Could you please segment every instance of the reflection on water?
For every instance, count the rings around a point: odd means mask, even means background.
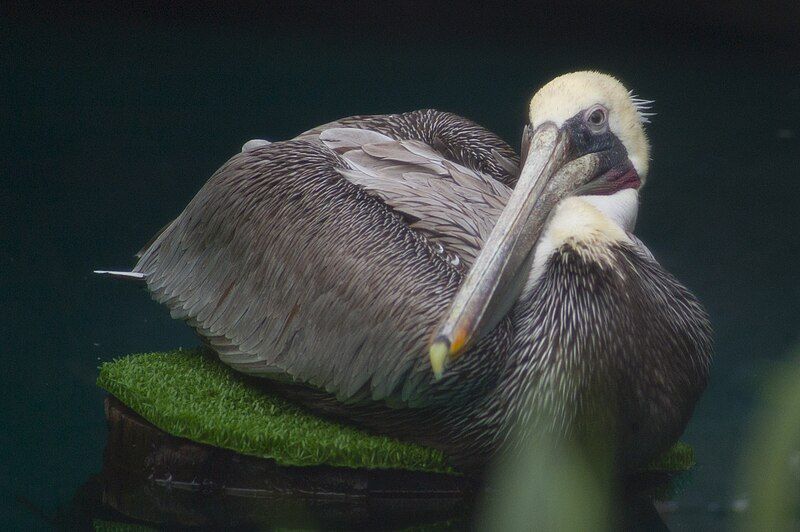
[[[56,524],[64,528],[102,526],[109,523],[127,523],[157,527],[233,527],[250,529],[299,528],[322,529],[463,529],[474,525],[478,497],[493,497],[493,490],[467,478],[427,473],[322,467],[282,467],[269,460],[248,456],[170,436],[152,425],[113,398],[107,398],[106,409],[109,431],[101,471],[78,489],[69,508],[56,518]],[[670,475],[659,473],[628,479],[624,495],[617,502],[618,521],[628,530],[659,530],[667,528],[658,511],[670,508],[656,501],[669,496],[677,483]]]

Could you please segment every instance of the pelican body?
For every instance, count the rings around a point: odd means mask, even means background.
[[[680,436],[706,383],[711,354],[711,331],[706,313],[693,295],[662,268],[632,232],[638,207],[638,191],[647,176],[650,149],[644,133],[645,106],[609,75],[579,71],[555,79],[533,96],[520,159],[502,139],[465,118],[431,109],[394,115],[348,117],[280,142],[250,142],[215,173],[184,210],[142,250],[133,272],[113,274],[142,279],[154,298],[195,329],[222,361],[240,372],[268,378],[288,396],[310,409],[381,433],[439,448],[463,471],[479,470],[510,443],[517,426],[529,437],[546,432],[577,440],[599,427],[613,436],[620,468],[635,469],[669,447]]]

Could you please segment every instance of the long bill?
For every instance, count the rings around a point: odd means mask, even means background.
[[[433,336],[429,352],[432,369],[437,378],[441,377],[447,362],[454,360],[472,343],[495,326],[518,297],[521,284],[514,281],[539,237],[549,213],[558,201],[588,179],[591,170],[584,161],[577,165],[571,164],[566,168],[568,149],[567,134],[551,123],[544,123],[533,132],[526,152],[524,145],[522,155],[524,162],[517,184],[497,222]]]

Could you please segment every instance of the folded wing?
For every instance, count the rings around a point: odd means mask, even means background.
[[[143,275],[154,298],[170,307],[173,316],[188,321],[223,360],[239,371],[309,384],[336,395],[342,401],[380,400],[397,405],[413,406],[438,400],[425,352],[428,339],[505,203],[510,188],[492,173],[513,184],[514,154],[501,140],[482,129],[488,143],[475,136],[476,125],[449,113],[423,112],[450,127],[462,120],[469,139],[451,135],[451,144],[421,141],[422,134],[409,133],[408,122],[423,123],[413,114],[347,119],[307,133],[294,140],[258,146],[236,155],[214,174],[183,212],[144,249],[134,271]],[[451,150],[460,141],[459,151],[471,142],[482,147],[470,157],[454,157]],[[510,327],[504,321],[496,334],[508,333]],[[380,125],[370,128],[370,120],[380,120]]]

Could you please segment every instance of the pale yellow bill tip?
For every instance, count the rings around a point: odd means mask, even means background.
[[[434,376],[437,380],[441,379],[449,354],[449,343],[445,340],[437,340],[430,345],[429,354],[431,366]]]

